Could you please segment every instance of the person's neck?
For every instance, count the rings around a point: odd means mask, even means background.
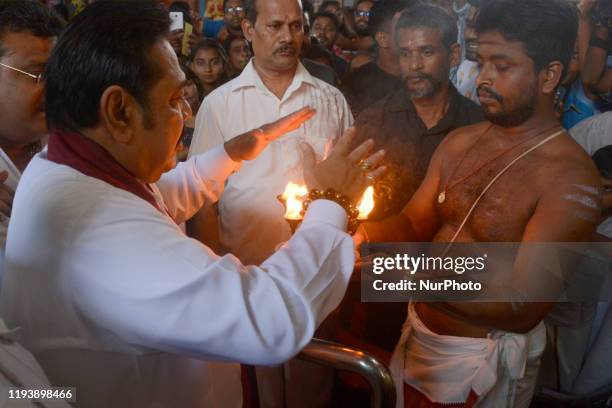
[[[255,57],[253,61],[254,65],[254,68],[266,87],[280,100],[281,100],[292,82],[297,69],[297,63],[294,68],[283,71],[279,71],[269,70],[259,65]]]
[[[34,155],[40,150],[41,145],[40,141],[30,142],[32,143],[21,144],[7,143],[3,141],[0,141],[0,146],[6,154],[11,160],[15,166],[19,171],[23,171],[27,166],[31,160]]]
[[[206,95],[207,95],[218,87],[218,84],[206,84],[202,83],[205,96]]]
[[[436,126],[447,113],[450,105],[450,99],[449,84],[445,83],[437,93],[427,98],[411,99],[412,103],[413,103],[418,116],[425,125],[428,130]]]
[[[562,129],[559,121],[556,117],[552,108],[547,107],[542,109],[535,109],[533,116],[518,126],[512,127],[504,127],[496,125],[493,127],[496,131],[505,141],[512,142],[520,141],[522,139],[526,137],[533,137],[541,133],[542,137],[548,136],[551,132]],[[550,105],[552,107],[552,101]]]
[[[376,63],[379,68],[385,72],[391,75],[399,78],[401,74],[399,64],[396,56],[388,50],[380,48],[376,59]]]
[[[235,36],[242,36],[243,34],[243,32],[241,28],[237,29],[235,29],[227,25],[228,33]]]

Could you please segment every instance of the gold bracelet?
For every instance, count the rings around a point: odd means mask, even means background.
[[[336,202],[338,204],[346,211],[348,220],[347,231],[351,234],[355,232],[359,224],[358,215],[359,217],[359,211],[346,196],[330,188],[324,191],[313,189],[309,192],[307,199],[303,203],[303,208],[301,214],[303,218],[310,204],[314,201],[320,199],[324,199]]]

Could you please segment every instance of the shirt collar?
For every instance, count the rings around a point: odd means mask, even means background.
[[[460,106],[464,103],[461,96],[453,84],[449,83],[449,96],[450,101],[448,110],[445,116],[439,121],[437,125],[427,131],[427,133],[435,133],[441,128],[446,128],[454,123]],[[407,95],[402,84],[402,88],[391,96],[387,105],[387,110],[394,112],[405,112],[410,115],[417,115],[414,105]]]
[[[231,91],[233,92],[242,88],[251,87],[256,87],[265,90],[267,89],[261,78],[254,67],[254,58],[252,58],[243,71],[232,83]],[[300,87],[302,83],[304,83],[315,87],[319,87],[316,81],[306,69],[301,62],[299,62],[291,84],[287,90],[286,95],[290,95],[294,91]]]

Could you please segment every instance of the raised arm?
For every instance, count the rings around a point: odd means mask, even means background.
[[[178,165],[175,169],[163,175],[157,185],[164,199],[165,204],[170,214],[176,222],[183,222],[190,218],[207,202],[216,202],[222,192],[225,181],[230,174],[238,169],[240,161],[254,159],[273,141],[297,128],[316,113],[311,109],[307,107],[269,124],[235,137],[219,146],[200,155],[193,156],[187,161]]]

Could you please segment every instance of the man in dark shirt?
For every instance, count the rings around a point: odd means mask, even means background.
[[[347,75],[343,81],[341,89],[344,94],[355,117],[364,109],[396,90],[401,86],[399,66],[393,38],[394,26],[402,10],[410,4],[410,0],[380,0],[375,3],[370,11],[370,29],[376,45],[376,56],[375,61],[364,65]]]
[[[460,94],[448,79],[450,68],[459,62],[460,50],[456,42],[457,29],[452,17],[442,9],[435,6],[418,6],[411,14],[404,13],[397,24],[395,35],[403,86],[362,112],[357,119],[358,138],[373,137],[379,148],[384,148],[387,152],[386,158],[390,172],[376,184],[376,206],[370,218],[383,218],[399,213],[420,185],[434,151],[447,134],[454,129],[482,121],[483,115],[480,107]]]
[[[336,54],[337,47],[335,47],[339,32],[339,23],[337,18],[334,14],[327,12],[319,12],[313,16],[311,31],[314,37],[318,39],[319,44],[327,48],[330,52],[332,56],[331,65],[334,70],[341,80],[348,72],[349,66],[348,62]]]
[[[480,106],[459,94],[449,80],[450,68],[459,62],[460,50],[457,41],[457,26],[453,18],[444,10],[436,6],[422,5],[403,11],[396,24],[395,37],[403,85],[396,91],[362,112],[356,120],[357,141],[371,138],[375,140],[377,149],[384,148],[386,152],[385,161],[389,172],[375,183],[375,208],[369,216],[369,220],[380,220],[399,213],[408,202],[423,180],[430,160],[435,150],[448,133],[457,128],[483,121],[483,115]],[[360,283],[358,278],[351,283],[341,306],[338,341],[365,349],[383,359],[389,357],[399,337],[406,313],[405,303],[360,303]]]

